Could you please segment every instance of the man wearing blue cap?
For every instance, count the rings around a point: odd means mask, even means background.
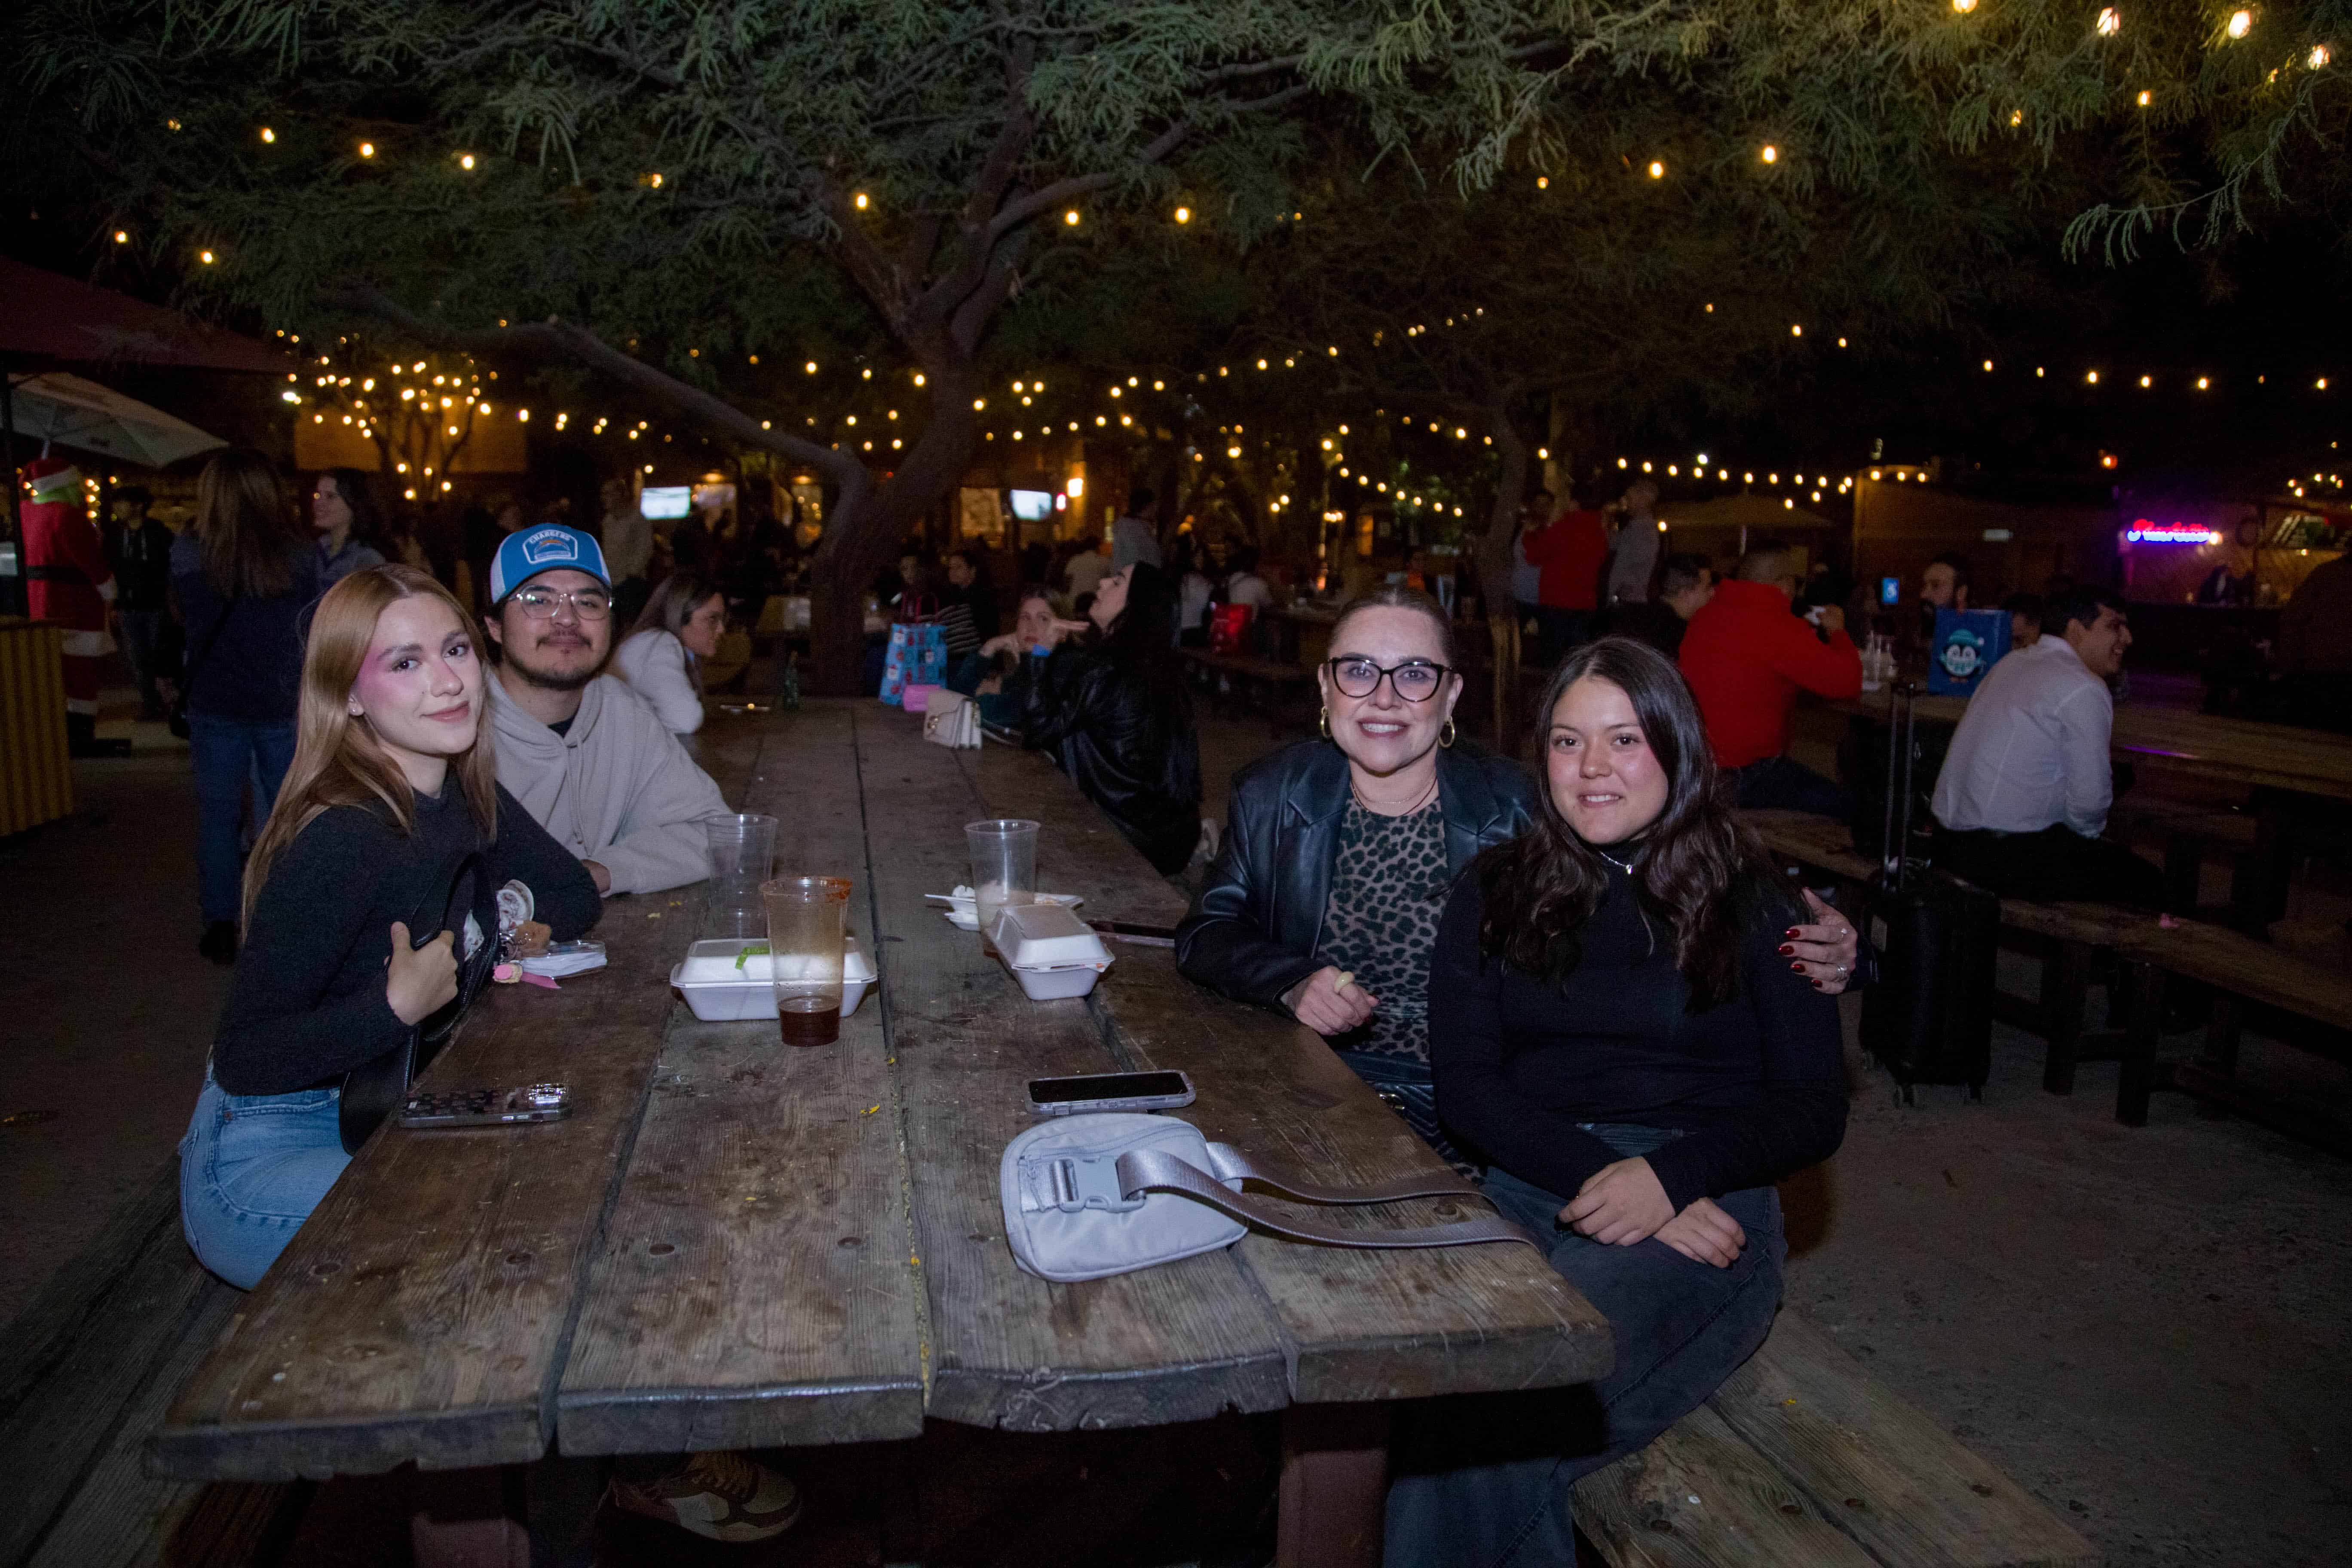
[[[604,893],[651,892],[702,879],[709,869],[703,821],[730,812],[715,783],[696,764],[650,706],[624,682],[601,675],[613,646],[613,584],[596,540],[570,527],[550,524],[520,530],[502,540],[488,571],[490,607],[485,628],[499,657],[488,691],[499,782],[549,832],[582,858]]]

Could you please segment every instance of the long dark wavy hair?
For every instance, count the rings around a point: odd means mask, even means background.
[[[1549,752],[1551,716],[1569,688],[1590,676],[1626,691],[1645,740],[1667,776],[1666,802],[1658,817],[1630,844],[1612,847],[1632,863],[1637,900],[1646,919],[1672,932],[1675,962],[1690,988],[1692,1012],[1721,1004],[1737,991],[1743,920],[1762,897],[1790,903],[1773,879],[1761,847],[1733,816],[1694,696],[1675,665],[1653,647],[1629,637],[1610,636],[1573,650],[1554,672],[1537,711],[1538,754]],[[1563,984],[1580,958],[1580,930],[1601,902],[1612,872],[1601,854],[1574,833],[1545,784],[1535,824],[1509,843],[1488,849],[1475,864],[1484,894],[1481,949],[1528,973]]]

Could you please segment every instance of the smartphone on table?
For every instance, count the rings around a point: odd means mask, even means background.
[[[1101,1111],[1146,1110],[1176,1108],[1192,1103],[1196,1096],[1187,1076],[1181,1071],[1160,1070],[1029,1079],[1027,1091],[1032,1110],[1043,1115],[1061,1115]]]
[[[558,1083],[542,1083],[507,1089],[488,1089],[411,1093],[398,1119],[402,1127],[423,1130],[523,1125],[557,1121],[569,1115],[572,1107],[568,1086]]]

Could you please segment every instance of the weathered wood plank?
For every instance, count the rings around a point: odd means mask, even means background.
[[[1882,1563],[1925,1568],[2086,1568],[2102,1561],[2100,1552],[2014,1482],[1870,1374],[1820,1328],[1793,1310],[1782,1310],[1763,1349],[1723,1384],[1709,1405],[1728,1428]]]
[[[587,1289],[559,1397],[559,1445],[566,1454],[651,1453],[914,1437],[923,1426],[919,1276],[913,1267],[881,1003],[870,998],[844,1023],[837,1045],[806,1049],[782,1047],[772,1020],[721,1024],[679,1018],[668,1031],[651,1102]],[[730,799],[780,818],[779,870],[847,875],[856,881],[851,929],[869,931],[869,869],[848,709],[824,704],[705,748],[712,763],[730,761],[744,784]]]
[[[1499,1244],[1439,1250],[1375,1252],[1313,1247],[1254,1233],[1236,1248],[1282,1327],[1295,1401],[1318,1405],[1565,1385],[1605,1375],[1614,1357],[1607,1321],[1530,1247]],[[1119,984],[1097,990],[1104,1010],[1139,1065],[1180,1068],[1192,1076],[1199,1101],[1184,1114],[1211,1137],[1320,1183],[1357,1184],[1444,1170],[1434,1153],[1312,1032],[1267,1012],[1211,994],[1178,975],[1171,950],[1125,946],[1113,973]],[[1303,1207],[1318,1220],[1354,1229],[1431,1224],[1492,1212],[1483,1200],[1434,1199],[1367,1207]]]
[[[1817,1514],[1810,1501],[1731,1430],[1714,1411],[1702,1405],[1642,1450],[1579,1480],[1574,1487],[1575,1521],[1613,1568],[1873,1568],[1877,1560]]]
[[[1008,789],[984,805],[951,752],[922,743],[915,720],[862,710],[857,715],[860,764],[870,839],[883,994],[901,1092],[913,1216],[930,1317],[929,1414],[958,1422],[1033,1431],[1165,1424],[1202,1418],[1229,1407],[1255,1412],[1287,1402],[1279,1341],[1265,1305],[1225,1253],[1082,1285],[1048,1284],[1019,1270],[1004,1241],[996,1173],[1003,1144],[1032,1121],[1024,1084],[1032,1076],[1106,1070],[1113,1062],[1099,1026],[1085,1002],[1030,1003],[973,934],[955,931],[921,897],[969,879],[962,825],[994,809],[1045,819],[1033,805],[1073,787],[1034,758],[1026,795]],[[1115,903],[1132,884],[1160,883],[1145,863],[1108,826],[1081,838],[1056,824],[1040,858],[1075,890]]]
[[[13,1506],[0,1512],[0,1564],[19,1563],[59,1515],[121,1423],[126,1407],[154,1377],[156,1365],[190,1330],[210,1298],[235,1293],[205,1273],[187,1251],[177,1224],[175,1162],[110,1221],[91,1250],[77,1259],[12,1328],[10,1339],[24,1342],[10,1406],[0,1425],[0,1473],[8,1476]]]
[[[691,932],[690,898],[662,894],[610,900],[600,922],[610,967],[563,982],[556,994],[533,986],[492,986],[425,1080],[429,1086],[509,1085],[557,1077],[572,1085],[575,1113],[562,1121],[517,1129],[415,1133],[389,1124],[370,1142],[247,1301],[173,1405],[151,1450],[164,1472],[190,1479],[268,1480],[381,1471],[408,1461],[443,1468],[532,1460],[545,1453],[552,1434],[552,1396],[583,1278],[642,1111],[671,1002],[667,973],[680,938]]]
[[[69,1505],[43,1535],[28,1568],[140,1568],[153,1563],[249,1563],[265,1540],[292,1524],[308,1489],[289,1483],[205,1483],[172,1480],[149,1472],[143,1449],[173,1392],[194,1367],[234,1310],[238,1292],[215,1279],[208,1286],[188,1318],[174,1321],[180,1331],[130,1405],[110,1411],[119,1418],[114,1433],[89,1468]]]

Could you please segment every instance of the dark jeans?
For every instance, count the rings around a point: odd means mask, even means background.
[[[1590,612],[1538,605],[1535,613],[1538,627],[1536,652],[1538,662],[1547,674],[1555,668],[1569,651],[1587,640]]]
[[[294,721],[250,721],[193,710],[187,714],[192,763],[199,808],[197,855],[201,919],[207,924],[238,920],[241,879],[240,816],[247,779],[255,777],[259,794],[254,806],[257,825],[266,820],[294,753],[296,736]]]
[[[1741,809],[1789,809],[1845,820],[1851,819],[1855,806],[1851,794],[1843,786],[1781,754],[1731,770],[1736,805]]]
[[[2000,834],[1982,830],[1964,832],[1937,828],[1933,854],[1937,867],[2000,895],[2039,901],[2079,900],[2161,910],[2166,900],[2163,871],[2119,843],[2084,837],[2062,824],[2033,833]]]
[[[163,705],[158,683],[163,630],[168,616],[164,611],[124,610],[118,612],[125,655],[132,669],[141,699],[142,718],[152,719],[162,712]]]
[[[1558,1226],[1555,1216],[1567,1201],[1490,1166],[1486,1193],[1506,1215],[1550,1242],[1549,1263],[1604,1313],[1612,1330],[1617,1361],[1611,1373],[1592,1384],[1527,1394],[1459,1396],[1423,1401],[1400,1410],[1387,1513],[1386,1564],[1400,1568],[1574,1568],[1570,1487],[1576,1479],[1643,1447],[1705,1400],[1763,1343],[1778,1307],[1786,1250],[1777,1191],[1768,1186],[1735,1192],[1716,1200],[1746,1230],[1747,1247],[1727,1270],[1696,1262],[1653,1238],[1630,1247],[1602,1246]],[[1643,1127],[1597,1125],[1591,1130],[1627,1158],[1660,1146],[1675,1135]]]

